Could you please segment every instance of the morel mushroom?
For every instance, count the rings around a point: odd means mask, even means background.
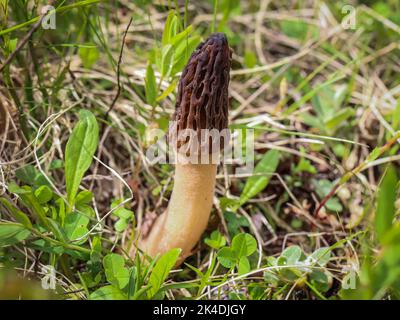
[[[211,35],[207,40],[200,44],[191,56],[187,65],[183,71],[179,84],[176,106],[176,110],[173,116],[174,124],[170,126],[169,141],[174,143],[177,151],[177,155],[173,190],[167,210],[157,218],[148,234],[141,239],[139,246],[145,253],[152,257],[166,252],[173,248],[182,248],[180,262],[190,255],[194,247],[207,227],[213,201],[217,169],[217,163],[209,160],[219,153],[222,141],[227,145],[228,108],[228,94],[229,74],[231,62],[231,50],[224,34],[217,33]],[[210,131],[221,133],[224,139],[219,136],[217,141],[203,134]],[[184,132],[188,130],[197,133],[190,140]],[[196,161],[187,161],[187,156]]]

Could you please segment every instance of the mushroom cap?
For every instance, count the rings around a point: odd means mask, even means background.
[[[196,48],[183,71],[179,83],[176,104],[176,109],[172,119],[174,124],[171,128],[170,137],[171,133],[178,137],[182,130],[190,129],[196,132],[199,138],[203,129],[222,131],[228,127],[228,88],[230,77],[231,58],[232,54],[225,34],[221,33],[214,33]],[[182,142],[180,138],[173,139],[179,144],[187,141],[187,136]]]

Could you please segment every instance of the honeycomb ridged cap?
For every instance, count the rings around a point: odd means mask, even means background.
[[[178,128],[178,132],[183,129],[191,129],[195,130],[204,129],[215,129],[222,130],[228,127],[228,89],[230,77],[231,57],[231,53],[226,36],[222,33],[215,33],[199,45],[192,54],[186,66],[183,71],[179,82],[177,99],[175,112],[172,119],[177,122]]]
[[[228,128],[228,108],[229,104],[228,93],[228,89],[230,77],[231,59],[232,54],[225,34],[221,33],[214,33],[196,48],[183,71],[179,83],[176,104],[176,108],[172,118],[174,126],[170,128],[170,134],[177,136],[182,130],[189,129],[196,131],[199,135],[202,129],[216,129],[220,131]],[[175,140],[179,145],[184,141]]]

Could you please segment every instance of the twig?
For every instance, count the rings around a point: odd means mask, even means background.
[[[131,24],[133,20],[133,18],[131,17],[127,26],[124,33],[118,61],[117,68],[117,91],[115,96],[109,108],[106,113],[104,119],[105,123],[108,119],[109,113],[111,112],[115,105],[119,97],[121,92],[120,73],[120,67],[122,60],[123,51],[125,46],[125,39]]]

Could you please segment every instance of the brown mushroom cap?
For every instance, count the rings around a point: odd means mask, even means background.
[[[228,127],[228,96],[229,74],[231,63],[231,52],[226,37],[223,33],[215,33],[199,45],[192,54],[184,70],[180,79],[176,104],[176,110],[172,119],[178,122],[178,131],[184,129],[215,129],[222,130]]]
[[[173,120],[175,124],[172,128],[175,134],[179,134],[182,130],[189,129],[196,131],[199,135],[201,129],[216,129],[220,131],[228,127],[228,88],[230,77],[229,73],[231,65],[231,53],[226,36],[222,33],[214,33],[210,37],[200,44],[192,54],[187,64],[182,73],[179,84],[175,112],[173,116]],[[178,145],[183,142],[178,140]]]

